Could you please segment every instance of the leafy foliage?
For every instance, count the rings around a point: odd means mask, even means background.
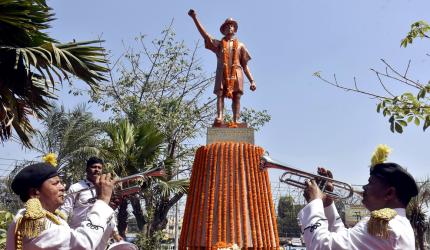
[[[426,33],[428,33],[430,30],[430,25],[426,22],[422,20],[416,22],[411,25],[411,29],[408,33],[406,37],[401,41],[401,46],[406,47],[407,47],[408,44],[412,44],[413,40],[418,37],[422,39],[423,38],[430,38]]]
[[[39,119],[44,118],[51,106],[48,101],[55,98],[54,92],[56,87],[55,79],[60,81],[73,75],[84,81],[93,89],[97,88],[99,81],[105,80],[104,73],[108,70],[99,63],[105,63],[103,48],[93,45],[101,41],[76,42],[60,44],[43,31],[49,27],[54,15],[52,11],[46,4],[44,0],[33,1],[29,0],[0,0],[0,141],[4,141],[12,137],[12,127],[21,141],[26,147],[31,147],[30,136],[36,132],[30,123],[29,116],[33,115]]]
[[[303,208],[303,205],[295,204],[294,199],[290,196],[282,196],[279,200],[278,207],[277,220],[278,230],[279,236],[284,237],[300,237],[301,233],[300,227],[297,221],[297,215],[301,208]]]
[[[394,133],[402,133],[407,125],[411,123],[422,127],[424,131],[430,126],[430,100],[428,94],[430,91],[430,80],[425,85],[418,80],[411,79],[408,75],[408,71],[410,66],[410,60],[404,73],[399,72],[398,70],[381,58],[381,60],[385,66],[385,71],[381,71],[370,69],[375,73],[378,80],[385,93],[383,96],[374,92],[369,92],[359,88],[354,77],[354,87],[348,87],[338,83],[335,74],[332,81],[323,77],[320,71],[313,73],[314,76],[329,84],[346,91],[350,91],[362,94],[378,100],[379,102],[376,109],[378,113],[382,113],[383,117],[388,117],[388,121],[390,125],[390,130]],[[430,31],[430,26],[424,21],[419,21],[411,25],[411,30],[401,42],[401,46],[405,47],[412,42],[414,38],[418,37],[423,38],[430,38],[426,33]],[[405,86],[409,90],[399,95],[392,93],[385,81],[397,82]]]
[[[8,225],[12,222],[13,218],[13,214],[12,214],[9,212],[4,210],[0,210],[0,247],[1,249],[5,249],[6,245],[7,233]]]
[[[35,135],[35,149],[42,155],[49,153],[55,153],[57,156],[58,167],[65,177],[65,181],[69,184],[76,182],[84,177],[85,169],[85,162],[91,156],[100,155],[99,137],[101,130],[98,122],[94,120],[93,116],[87,109],[85,105],[81,104],[76,106],[73,110],[67,112],[63,106],[54,106],[52,110],[48,113],[44,121],[42,130]]]
[[[256,110],[244,107],[242,110],[240,115],[243,122],[245,123],[256,131],[261,130],[259,129],[265,125],[263,124],[265,124],[271,120],[271,116],[269,114],[267,110],[258,111]],[[232,121],[232,117],[230,114],[226,114],[225,117],[225,123],[230,122]]]

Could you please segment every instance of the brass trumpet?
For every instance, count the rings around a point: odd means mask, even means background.
[[[260,169],[264,170],[267,168],[274,168],[279,169],[285,171],[280,178],[280,182],[282,182],[302,189],[306,188],[305,180],[316,180],[322,192],[332,199],[346,199],[352,197],[354,193],[362,195],[362,192],[353,189],[352,186],[344,182],[338,181],[331,178],[314,174],[309,173],[299,169],[293,167],[287,164],[278,162],[272,159],[267,155],[261,157],[260,162]],[[326,190],[328,182],[332,182],[335,192]]]
[[[118,179],[115,183],[115,186],[111,197],[117,197],[121,198],[129,195],[139,193],[142,188],[142,183],[141,181],[148,177],[162,176],[166,175],[164,168],[160,166],[151,169],[143,172]],[[68,193],[66,196],[75,195],[85,191],[95,189],[95,185],[75,192]],[[96,198],[92,198],[87,202],[95,202]]]

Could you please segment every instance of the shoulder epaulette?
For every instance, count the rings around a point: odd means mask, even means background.
[[[367,224],[367,229],[368,233],[376,237],[378,237],[384,239],[388,239],[389,235],[388,228],[389,221],[394,218],[397,214],[397,213],[394,209],[388,208],[385,208],[377,210],[371,212],[371,215],[369,220]]]
[[[48,211],[43,208],[38,198],[30,198],[25,204],[25,211],[23,215],[18,218],[16,222],[15,233],[15,241],[17,249],[22,249],[22,243],[23,237],[32,238],[39,236],[39,234],[45,230],[46,226],[46,218],[47,218],[57,225],[61,224],[60,220],[55,215]]]

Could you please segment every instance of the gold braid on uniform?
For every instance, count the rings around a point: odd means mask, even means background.
[[[37,237],[40,233],[44,231],[46,226],[46,222],[45,218],[47,218],[57,225],[61,224],[60,220],[58,219],[56,215],[62,217],[62,215],[58,210],[54,214],[44,209],[41,204],[39,198],[30,198],[25,204],[25,211],[24,215],[17,220],[16,225],[15,231],[16,249],[22,249],[22,243],[23,237],[32,238]]]
[[[388,208],[382,208],[384,209],[376,210],[371,212],[371,216],[367,224],[367,229],[368,233],[374,236],[384,239],[388,239],[389,235],[388,228],[389,221],[394,218],[397,214],[397,213],[394,209]]]

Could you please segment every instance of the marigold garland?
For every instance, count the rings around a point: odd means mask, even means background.
[[[227,196],[229,188],[228,183],[228,177],[229,167],[227,163],[228,163],[227,145],[223,143],[223,153],[225,165],[224,163],[224,172],[219,174],[224,174],[223,182],[222,184],[224,188],[223,193],[223,204],[222,231],[222,241],[226,241],[227,243],[227,206],[228,200]]]
[[[190,185],[193,185],[196,177],[196,172],[199,156],[199,151],[198,149],[195,155],[195,159],[192,170],[190,181]],[[181,232],[180,242],[183,247],[185,239],[187,237],[188,233],[188,227],[189,223],[187,223],[182,227]],[[184,221],[188,221],[189,220],[189,216],[192,212],[192,206],[187,206],[185,209],[184,217]],[[187,195],[187,201],[186,201],[188,204],[193,202],[192,198],[193,190],[189,190],[188,194]]]
[[[210,169],[212,165],[210,165],[211,163],[210,150],[213,148],[211,144],[209,147],[205,147],[205,161],[204,159],[205,165],[200,167],[202,167],[202,181],[201,188],[202,186],[201,193],[201,197],[199,202],[200,204],[199,215],[204,215],[204,210],[206,202],[207,199],[204,198],[209,197],[208,194],[206,187],[207,180],[209,175]],[[204,223],[204,217],[201,217],[200,222],[202,226],[202,230],[197,230],[196,235],[196,237],[199,243],[204,241],[203,240],[203,230],[207,230],[209,229],[203,227]]]
[[[210,200],[208,208],[209,208],[209,214],[208,218],[207,223],[206,247],[209,248],[212,246],[212,233],[214,214],[215,197],[215,193],[216,175],[218,166],[217,162],[218,158],[218,153],[219,143],[216,143],[214,147],[215,149],[213,153],[210,166],[212,166],[213,170],[210,175],[210,189],[209,194],[210,196]]]
[[[198,190],[202,190],[200,188],[200,180],[202,176],[201,172],[203,167],[202,162],[202,158],[204,157],[203,152],[203,148],[199,148],[195,161],[196,165],[193,168],[192,174],[196,173],[197,177],[192,181],[194,181],[192,185],[197,187],[197,191],[196,189],[191,189],[192,191],[192,198],[196,195]],[[199,199],[195,200],[193,200],[192,205],[190,210],[191,216],[191,228],[194,228],[198,220],[196,211],[199,207],[198,208],[199,203]],[[189,241],[193,243],[193,239],[194,233],[189,233],[189,229],[190,228],[186,227],[186,232],[187,236],[185,236],[185,238],[188,242],[188,238],[190,238],[190,240]],[[188,195],[189,196],[191,196],[190,191]],[[194,173],[194,169],[195,167],[195,171]]]
[[[252,192],[254,200],[254,213],[256,216],[254,217],[255,221],[256,232],[260,232],[256,234],[257,238],[256,237],[257,241],[255,243],[258,247],[262,247],[263,243],[262,234],[264,235],[264,231],[262,220],[263,213],[261,210],[261,199],[259,190],[260,190],[258,179],[256,175],[257,173],[252,163],[253,157],[251,150],[246,150],[248,151],[246,157],[247,163],[248,161],[248,166],[251,178],[253,184],[251,185],[252,189]],[[251,145],[247,145],[247,149],[251,147]]]
[[[235,68],[239,61],[238,54],[239,53],[236,53],[238,46],[238,40],[236,39],[233,40],[233,46],[231,54],[233,56],[232,61],[232,65],[233,66],[229,67],[230,57],[229,40],[225,39],[222,39],[223,53],[223,68],[224,84],[227,86],[223,86],[224,95],[228,98],[232,99],[233,95],[234,86],[236,79],[237,81],[237,77],[235,73]]]
[[[244,236],[244,245],[246,246],[250,245],[248,243],[248,238],[247,231],[248,233],[247,224],[247,217],[249,217],[247,213],[245,212],[247,211],[246,204],[247,206],[246,194],[250,191],[246,188],[249,186],[245,183],[246,179],[246,174],[243,161],[244,157],[243,151],[244,149],[243,144],[239,144],[238,149],[240,171],[241,187],[242,185],[241,193],[242,217],[241,217],[243,225],[243,231],[242,235]],[[250,214],[251,219],[252,218],[252,214]],[[251,233],[252,231],[252,225],[251,227]]]
[[[251,230],[252,245],[253,247],[257,247],[258,246],[257,239],[257,233],[256,216],[255,211],[254,204],[256,204],[256,200],[254,190],[253,191],[254,184],[252,180],[251,175],[252,170],[248,169],[245,168],[245,160],[248,160],[247,153],[246,155],[247,151],[246,145],[243,145],[243,153],[240,158],[241,162],[242,163],[241,168],[246,174],[246,186],[247,190],[246,191],[248,195],[248,199],[247,204],[248,202],[249,219]],[[248,162],[246,166],[249,166]],[[258,212],[257,215],[258,217]]]
[[[263,149],[249,144],[228,142],[208,145],[197,150],[191,176],[189,197],[187,197],[187,203],[184,216],[184,222],[180,242],[180,249],[212,249],[227,248],[237,243],[237,247],[249,247],[265,249],[279,249],[279,243],[277,235],[276,221],[273,202],[271,200],[271,190],[267,172],[261,172],[258,167],[259,157],[264,153]]]
[[[261,210],[266,212],[262,213],[267,215],[267,212],[270,212],[270,207],[268,203],[269,203],[267,195],[267,189],[266,184],[264,178],[265,171],[259,171],[259,160],[261,156],[259,153],[258,147],[253,150],[253,161],[254,159],[253,165],[257,174],[257,178],[259,179],[260,186],[260,190],[263,190],[260,195],[263,197],[261,197],[262,203]],[[264,242],[267,242],[269,247],[273,246],[272,245],[270,234],[271,227],[269,227],[269,221],[268,223],[269,217],[267,216],[263,216],[262,218],[263,220],[264,232]]]
[[[229,199],[230,197],[229,206],[229,212],[230,218],[229,216],[230,228],[229,234],[230,238],[230,242],[237,242],[234,238],[234,230],[236,223],[235,225],[234,215],[233,211],[235,211],[234,208],[234,187],[233,183],[235,183],[234,178],[234,174],[236,170],[233,165],[233,160],[232,162],[233,156],[232,149],[234,144],[232,143],[228,143],[228,153],[229,151],[228,160],[228,165],[230,169],[229,174],[230,174],[229,181]]]
[[[237,184],[235,188],[235,202],[236,210],[235,208],[236,214],[236,222],[235,224],[237,229],[236,240],[239,245],[241,245],[242,241],[242,234],[240,220],[240,211],[241,213],[240,198],[243,193],[244,193],[241,189],[240,167],[239,162],[239,158],[235,156],[234,164],[235,174],[237,182]],[[233,144],[234,151],[234,155],[237,156],[238,154],[238,149],[239,145],[240,144],[237,143]],[[232,161],[233,163],[233,158]]]
[[[217,230],[217,241],[225,241],[221,239],[223,234],[222,229],[222,224],[224,214],[223,213],[223,197],[224,193],[226,190],[225,186],[223,184],[223,172],[224,174],[223,153],[224,143],[223,143],[218,146],[220,146],[219,151],[220,156],[219,157],[219,170],[220,168],[219,175],[219,180],[218,189],[219,191],[217,196],[218,200],[217,205],[217,213],[218,211],[217,222],[218,225]]]
[[[278,230],[277,227],[275,212],[275,208],[273,202],[270,202],[272,220],[273,236],[275,237],[276,243],[276,247],[279,247],[280,245],[279,241],[279,237],[277,237]],[[269,177],[267,171],[264,175],[268,188],[266,189],[268,192],[269,197],[273,197],[272,195],[270,182]],[[264,150],[262,149],[260,149],[260,156],[264,154]]]

